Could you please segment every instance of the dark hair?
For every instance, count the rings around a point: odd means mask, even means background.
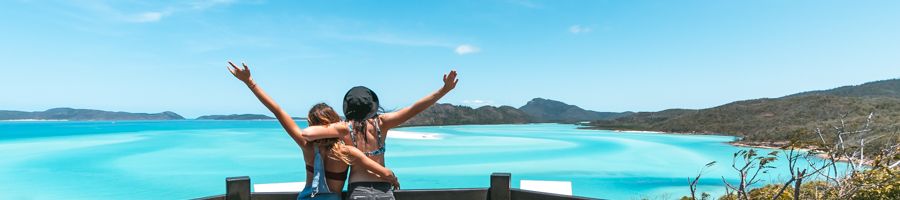
[[[358,134],[362,136],[367,143],[367,137],[364,137],[366,130],[367,120],[378,116],[378,113],[383,110],[380,105],[377,94],[369,88],[362,86],[357,86],[352,88],[345,94],[343,102],[343,109],[344,115],[353,128],[353,134]]]

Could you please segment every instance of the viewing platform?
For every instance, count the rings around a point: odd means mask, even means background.
[[[493,173],[490,177],[490,186],[486,188],[433,189],[395,190],[394,194],[397,200],[588,200],[592,198],[550,193],[514,188],[510,187],[511,173]],[[249,176],[241,177],[230,177],[226,179],[226,193],[222,195],[211,196],[195,199],[198,200],[296,200],[299,192],[251,192],[251,184]],[[541,182],[531,182],[532,185]],[[343,199],[349,199],[346,195]],[[344,191],[344,195],[349,194]],[[571,188],[571,184],[567,187]]]

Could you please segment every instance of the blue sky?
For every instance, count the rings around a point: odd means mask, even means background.
[[[268,113],[247,90],[226,71],[226,59],[249,62],[256,81],[292,114],[302,117],[312,104],[323,101],[339,108],[342,95],[352,86],[365,85],[375,89],[387,109],[405,106],[440,87],[442,74],[457,68],[460,79],[459,87],[440,102],[478,106],[486,104],[520,106],[535,97],[555,99],[597,111],[653,111],[670,108],[704,108],[744,99],[781,96],[798,92],[900,77],[900,1],[791,1],[773,0],[751,1],[549,1],[525,0],[467,1],[244,1],[237,0],[177,1],[46,1],[16,0],[0,2],[0,51],[3,65],[0,71],[0,110],[42,110],[54,107],[69,107],[141,112],[174,111],[189,117],[207,114]]]

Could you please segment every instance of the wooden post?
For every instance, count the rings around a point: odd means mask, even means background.
[[[511,173],[500,173],[496,172],[491,175],[490,181],[489,198],[491,200],[510,200],[510,187]]]
[[[250,182],[250,178],[247,176],[243,176],[239,177],[230,177],[226,178],[226,193],[225,200],[250,200],[251,193],[250,191],[251,187]]]

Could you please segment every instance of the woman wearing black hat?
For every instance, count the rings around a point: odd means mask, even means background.
[[[426,96],[410,106],[393,112],[378,114],[381,109],[377,95],[371,90],[362,86],[353,87],[345,94],[343,107],[347,122],[349,133],[344,132],[340,134],[336,131],[308,131],[303,133],[307,140],[339,137],[351,143],[371,158],[384,166],[384,155],[386,151],[385,141],[388,130],[400,125],[425,110],[456,87],[458,80],[456,71],[443,75],[443,86],[436,91]],[[394,199],[390,182],[385,182],[376,175],[366,171],[366,169],[351,167],[348,191],[351,199]]]
[[[384,167],[383,162],[377,162],[371,159],[358,149],[351,146],[344,146],[342,141],[331,139],[311,139],[305,138],[303,132],[350,132],[345,126],[334,126],[345,123],[340,122],[340,117],[328,105],[321,103],[313,106],[308,115],[309,127],[302,131],[291,117],[274,102],[252,79],[247,65],[243,63],[243,68],[238,67],[229,61],[229,71],[238,79],[245,83],[254,94],[276,117],[286,131],[301,148],[306,165],[307,173],[305,186],[298,196],[298,199],[310,200],[315,199],[324,200],[341,199],[341,192],[347,176],[348,165],[356,166],[367,171],[380,180],[389,182],[391,186],[399,187],[399,183],[391,170]]]

